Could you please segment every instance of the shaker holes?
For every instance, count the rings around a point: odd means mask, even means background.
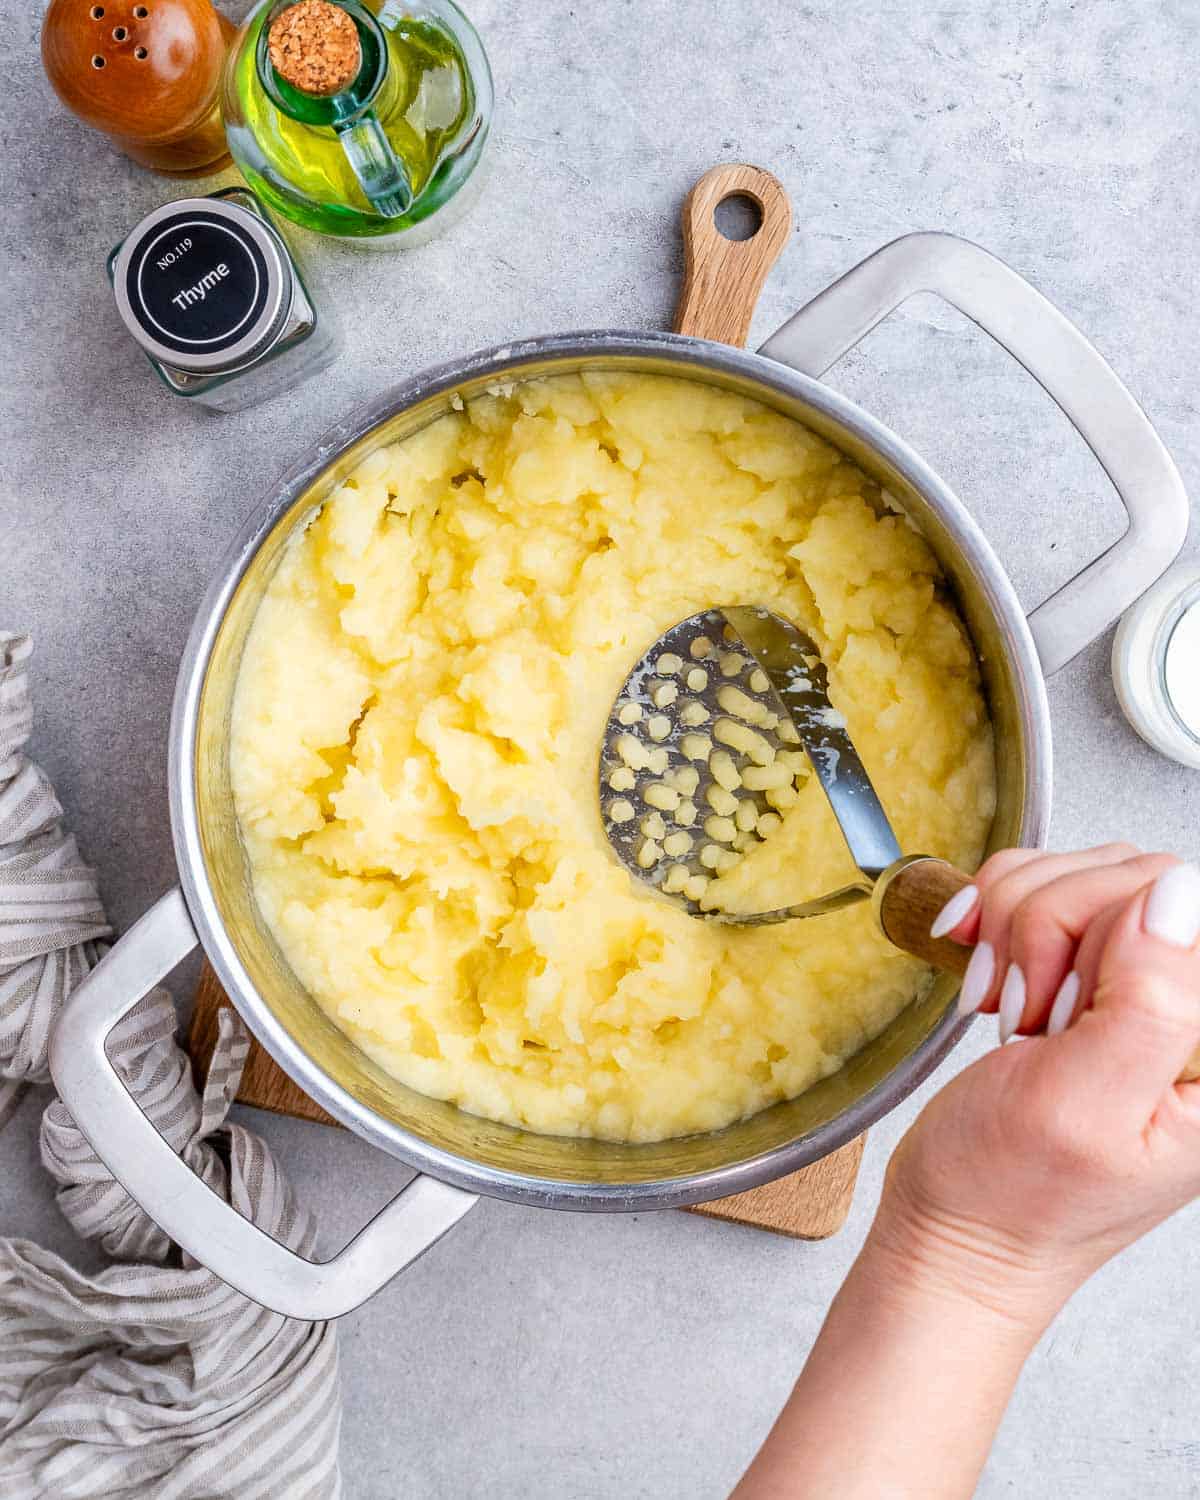
[[[139,46],[134,49],[134,57],[138,60],[144,60],[148,57],[147,49],[143,46]]]
[[[93,68],[98,70],[104,68],[106,59],[102,56],[97,54],[92,57],[91,61]]]
[[[128,34],[125,27],[119,26],[114,29],[112,34],[115,41],[119,42],[123,42],[126,38]]]
[[[145,19],[149,14],[149,9],[144,5],[138,5],[134,7],[133,14],[137,19]]]
[[[102,5],[94,5],[90,12],[92,19],[97,20],[102,19],[105,13]]]

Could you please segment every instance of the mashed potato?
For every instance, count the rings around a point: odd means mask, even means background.
[[[885,1027],[919,990],[929,971],[885,943],[864,905],[825,918],[752,931],[698,920],[638,884],[614,858],[600,823],[597,754],[611,704],[634,660],[670,625],[712,603],[757,602],[795,620],[819,642],[830,669],[831,690],[905,848],[975,865],[995,808],[992,740],[972,652],[926,544],[857,468],[813,433],[751,401],[686,380],[601,372],[529,382],[479,400],[365,460],[289,547],[256,617],[239,675],[232,732],[235,800],[260,908],[300,980],[352,1039],[407,1085],[482,1115],[543,1132],[645,1141],[720,1127],[809,1087]],[[766,908],[817,894],[851,878],[849,858],[819,787],[811,777],[779,829],[722,880],[732,901]]]

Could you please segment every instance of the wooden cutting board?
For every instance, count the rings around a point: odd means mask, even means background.
[[[682,219],[685,272],[675,323],[678,332],[742,346],[746,341],[756,300],[791,231],[791,210],[783,187],[771,174],[750,165],[726,165],[713,168],[698,181],[684,204]],[[801,1171],[756,1189],[693,1208],[694,1212],[803,1239],[823,1239],[837,1232],[848,1214],[866,1136]],[[239,1102],[333,1126],[338,1123],[306,1095],[253,1040],[238,1094]],[[218,1010],[229,1003],[212,969],[204,964],[187,1043],[196,1068],[205,1070],[215,1042]],[[749,239],[727,240],[716,228],[713,211],[730,196],[748,199],[762,219]]]

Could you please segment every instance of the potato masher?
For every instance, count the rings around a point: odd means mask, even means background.
[[[762,607],[715,607],[687,617],[660,636],[635,664],[616,698],[603,737],[599,768],[600,813],[611,846],[631,873],[700,918],[742,925],[762,925],[819,915],[870,898],[883,933],[897,946],[961,977],[971,949],[930,935],[931,924],[950,898],[971,880],[951,864],[928,855],[904,856],[841,716],[829,701],[827,671],[813,639],[790,622]],[[818,776],[860,876],[849,885],[802,903],[750,915],[713,909],[709,886],[756,842],[770,836],[797,797],[795,782],[810,772]]]

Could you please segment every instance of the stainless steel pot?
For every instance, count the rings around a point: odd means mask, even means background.
[[[954,982],[943,978],[838,1072],[803,1095],[720,1131],[646,1146],[542,1137],[475,1117],[407,1089],[366,1058],[303,991],[258,915],[239,842],[229,779],[228,732],[232,694],[247,629],[287,540],[329,491],[375,447],[403,438],[496,381],[599,368],[675,374],[748,395],[818,431],[901,499],[941,560],[979,652],[996,733],[1000,793],[992,845],[1040,845],[1048,828],[1052,742],[1044,681],[1093,640],[1174,560],[1187,530],[1187,503],[1179,475],[1143,412],[1103,359],[1071,323],[1013,271],[973,244],[940,234],[899,239],[866,260],[800,311],[755,354],[676,335],[595,332],[536,339],[496,349],[423,374],[362,409],[328,432],[285,479],[236,544],[201,607],[181,666],[171,730],[171,816],[181,884],[141,919],[74,993],[52,1038],[51,1069],[59,1093],[112,1173],[171,1237],[230,1284],[273,1309],[307,1319],[336,1316],[359,1304],[437,1240],[484,1194],[542,1207],[587,1210],[662,1209],[723,1197],[792,1172],[851,1140],[897,1104],[937,1066],[965,1029],[949,1008]],[[1026,617],[1003,569],[961,502],[902,440],[816,378],[911,293],[938,292],[1000,341],[1053,396],[1105,467],[1129,514],[1129,529],[1117,544]],[[254,1035],[293,1078],[345,1126],[423,1173],[329,1262],[307,1262],[269,1238],[214,1195],[161,1138],[119,1081],[104,1052],[105,1039],[116,1022],[199,941]]]

